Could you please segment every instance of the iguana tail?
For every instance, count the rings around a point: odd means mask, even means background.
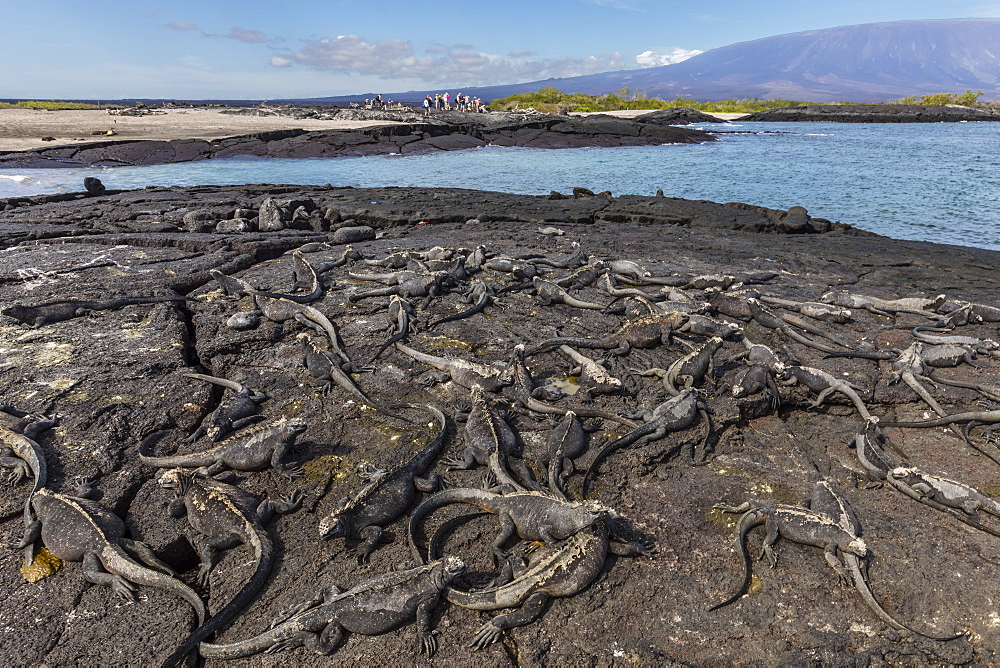
[[[101,562],[109,572],[117,574],[130,581],[141,585],[155,587],[172,593],[186,600],[194,610],[197,616],[199,624],[204,623],[206,616],[206,610],[203,602],[196,592],[178,579],[161,572],[155,571],[140,564],[128,557],[124,550],[114,545],[108,544],[100,553]]]
[[[960,633],[949,636],[936,636],[920,632],[893,618],[881,605],[875,598],[868,582],[859,565],[859,558],[852,554],[843,553],[844,559],[850,569],[855,582],[855,587],[859,592],[866,603],[879,618],[888,625],[898,630],[907,630],[930,639],[940,641],[947,641],[956,639],[965,635],[965,632]]]
[[[631,445],[635,443],[645,436],[656,430],[656,426],[649,423],[638,427],[629,433],[605,445],[598,453],[592,461],[583,480],[582,487],[584,495],[586,495],[589,483],[592,478],[597,472],[600,465],[606,457],[616,450]]]
[[[210,659],[220,659],[225,660],[243,658],[263,653],[278,643],[298,633],[291,622],[286,622],[245,640],[230,643],[218,644],[203,642],[199,644],[198,651],[203,658]]]
[[[486,491],[469,488],[453,488],[438,492],[426,499],[415,508],[410,517],[408,528],[409,546],[413,558],[421,563],[428,563],[422,554],[417,544],[417,529],[424,517],[440,507],[455,503],[465,503],[474,505],[488,512],[495,513],[495,504],[490,502],[496,499],[498,495]]]
[[[198,373],[184,373],[183,376],[190,378],[195,379],[228,388],[238,393],[243,390],[243,386],[237,382],[227,379],[212,376]]]
[[[738,524],[737,544],[741,555],[743,576],[739,589],[731,596],[725,600],[710,607],[710,612],[730,604],[742,597],[747,591],[751,583],[752,575],[752,569],[751,558],[747,546],[747,538],[749,531],[758,526],[765,523],[767,517],[757,509],[751,508],[742,515]]]
[[[257,565],[254,573],[241,590],[220,610],[185,639],[178,647],[163,663],[164,668],[180,665],[188,654],[203,640],[222,629],[235,619],[253,600],[266,584],[270,576],[273,560],[273,544],[266,530],[248,531],[257,559]]]

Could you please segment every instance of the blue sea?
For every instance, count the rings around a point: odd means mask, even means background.
[[[273,183],[369,187],[378,186],[456,187],[541,195],[553,190],[568,192],[576,186],[622,194],[652,195],[661,188],[667,196],[753,204],[784,209],[797,205],[806,207],[811,215],[845,223],[891,237],[979,247],[1000,250],[1000,123],[878,124],[794,123],[736,123],[698,126],[719,133],[717,142],[696,145],[552,150],[494,147],[415,156],[395,155],[358,158],[314,159],[231,159],[142,167],[18,170],[0,170],[0,198],[81,190],[84,176],[97,176],[110,189],[131,189],[154,185]]]

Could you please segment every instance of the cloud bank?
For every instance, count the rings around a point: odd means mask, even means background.
[[[437,46],[418,52],[411,42],[399,40],[369,41],[355,34],[309,41],[298,50],[278,52],[269,63],[274,67],[282,68],[297,65],[316,70],[375,76],[384,79],[413,79],[429,83],[448,82],[471,84],[487,84],[576,76],[626,68],[626,62],[621,53],[602,54],[581,58],[534,59],[528,51],[514,51],[506,55],[487,54],[469,45]]]
[[[700,50],[688,50],[676,48],[668,52],[664,53],[648,50],[636,56],[635,61],[641,67],[653,67],[674,64],[681,62],[704,52]]]

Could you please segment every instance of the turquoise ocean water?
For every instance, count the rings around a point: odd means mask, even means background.
[[[430,155],[324,159],[229,159],[156,166],[76,169],[0,170],[0,197],[82,190],[84,176],[98,176],[109,189],[127,189],[158,185],[240,184],[245,183],[327,184],[338,186],[416,186],[457,187],[542,195],[554,190],[565,192],[576,186],[622,194],[652,195],[661,187],[667,196],[728,202],[736,201],[783,209],[797,205],[806,207],[812,215],[846,223],[892,237],[1000,249],[1000,123],[882,124],[790,123],[738,123],[700,126],[720,133],[718,142],[697,145],[551,150],[491,147]]]

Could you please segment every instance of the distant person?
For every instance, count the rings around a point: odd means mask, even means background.
[[[430,110],[432,103],[431,95],[427,95],[423,101],[422,106],[424,110],[424,115],[430,115]]]
[[[373,103],[373,107],[376,107],[380,109],[384,109],[385,105],[380,94],[374,98]]]
[[[445,111],[450,110],[450,95],[447,91],[443,95],[443,101]]]

